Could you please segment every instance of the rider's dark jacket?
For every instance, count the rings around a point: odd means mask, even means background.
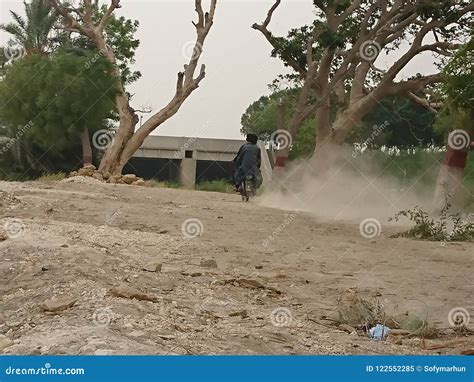
[[[255,177],[257,183],[257,187],[260,186],[262,178],[260,170],[261,162],[261,151],[258,145],[251,143],[247,143],[241,146],[234,160],[234,166],[235,170],[234,175],[234,181],[237,186],[241,181],[244,176],[250,175]]]

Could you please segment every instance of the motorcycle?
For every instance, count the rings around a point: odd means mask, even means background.
[[[243,178],[240,185],[240,193],[242,200],[248,202],[250,198],[251,197],[255,197],[257,188],[255,182],[254,176],[250,175],[247,175],[243,177]]]

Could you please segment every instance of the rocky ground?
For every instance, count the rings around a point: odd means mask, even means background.
[[[469,330],[457,331],[450,326],[454,318],[474,312],[472,296],[473,244],[424,242],[388,236],[401,228],[385,227],[381,235],[368,239],[360,234],[358,224],[323,221],[309,214],[262,207],[257,199],[247,204],[235,195],[101,183],[93,178],[71,178],[55,183],[0,183],[1,196],[0,269],[0,351],[6,354],[413,354],[470,352],[474,347],[474,338]],[[339,325],[341,309],[347,311],[362,301],[371,301],[387,315],[399,320],[419,318],[441,331],[437,336],[418,335],[405,329],[397,329],[384,341],[370,340],[357,323]]]

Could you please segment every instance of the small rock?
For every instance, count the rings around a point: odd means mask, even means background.
[[[247,310],[243,310],[241,311],[233,312],[228,315],[231,317],[236,317],[240,316],[242,319],[248,317],[248,312]]]
[[[176,338],[175,336],[166,334],[156,334],[156,336],[162,339],[167,340],[171,340]]]
[[[151,262],[147,264],[142,268],[143,271],[152,272],[160,272],[162,269],[162,264],[160,263],[155,262]]]
[[[113,175],[111,176],[107,179],[108,184],[109,183],[113,183],[114,184],[119,183],[120,179],[121,181],[122,176],[120,175]]]
[[[390,332],[390,336],[407,335],[409,335],[411,332],[407,330],[401,329],[392,329]]]
[[[43,306],[44,310],[51,312],[57,312],[65,310],[73,306],[77,301],[77,299],[75,299],[68,297],[57,297],[59,298],[54,298],[47,300],[43,303]]]
[[[93,354],[96,350],[96,346],[95,346],[92,344],[87,344],[79,349],[79,353],[82,354]]]
[[[218,268],[218,267],[217,263],[215,259],[202,259],[200,263],[200,264],[202,267],[213,268]]]
[[[109,355],[113,354],[113,350],[107,349],[97,349],[94,353],[94,355],[104,356],[105,355]]]
[[[5,234],[7,233],[1,232],[0,233],[0,242],[3,241],[7,240],[8,238],[9,237]]]
[[[190,276],[193,277],[198,277],[202,276],[202,273],[200,272],[193,272],[195,273],[191,273]]]
[[[131,337],[137,338],[140,337],[144,337],[145,335],[146,334],[142,331],[135,330],[131,332],[128,335]]]
[[[145,186],[146,184],[144,180],[143,179],[139,179],[135,181],[131,184],[133,185],[138,186]]]
[[[68,248],[69,246],[69,245],[65,243],[66,244],[63,244],[59,247],[64,248]]]
[[[104,181],[104,177],[103,176],[100,172],[95,172],[92,176],[93,178],[98,180],[100,181]]]
[[[121,179],[124,183],[129,184],[131,184],[138,180],[136,175],[132,174],[125,174],[127,175],[123,175]]]
[[[95,166],[91,165],[87,165],[77,171],[77,175],[80,176],[92,177],[94,173],[96,170]]]
[[[158,302],[158,298],[154,296],[149,295],[138,290],[131,288],[127,286],[118,286],[120,287],[116,287],[109,290],[109,294],[115,297],[118,297],[130,299],[136,299],[142,301],[147,301]]]
[[[43,271],[44,272],[49,270],[49,266],[42,266],[41,271]]]
[[[8,347],[13,345],[14,343],[11,339],[3,335],[0,335],[0,351],[1,351]]]
[[[263,269],[263,266],[261,265],[257,265],[256,264],[255,269]]]
[[[349,325],[345,324],[342,324],[338,326],[338,329],[342,330],[348,333],[357,333],[356,329],[353,327]]]

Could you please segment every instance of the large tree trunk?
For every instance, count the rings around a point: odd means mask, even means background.
[[[274,167],[273,168],[275,176],[279,178],[283,172],[287,162],[291,148],[291,142],[293,138],[289,130],[286,139],[290,139],[286,145],[282,148],[280,148],[276,151]],[[277,104],[277,124],[278,132],[283,133],[287,131],[286,122],[286,110],[287,106],[286,101],[282,100]]]
[[[456,199],[457,193],[460,187],[464,173],[464,165],[458,166],[453,165],[453,161],[449,161],[452,157],[454,149],[450,154],[447,153],[444,161],[441,165],[435,188],[433,212],[438,215],[447,205],[458,204]]]
[[[439,213],[449,204],[456,208],[461,206],[463,202],[460,190],[465,168],[467,163],[468,154],[469,150],[473,148],[474,142],[474,128],[471,127],[469,131],[465,131],[470,138],[470,142],[468,142],[468,147],[458,150],[457,150],[448,143],[446,154],[438,175],[435,187],[433,206],[434,213]],[[471,109],[470,113],[470,117],[466,122],[470,124],[474,119],[474,109]]]
[[[196,29],[196,40],[189,58],[189,62],[184,66],[184,70],[178,73],[178,80],[176,86],[176,91],[170,102],[157,113],[150,118],[142,127],[135,132],[135,127],[139,120],[134,110],[131,106],[129,97],[125,90],[121,77],[121,72],[114,51],[108,46],[104,33],[104,29],[114,11],[121,7],[120,0],[111,0],[109,5],[101,20],[97,22],[93,17],[93,3],[89,0],[83,2],[84,8],[81,13],[66,7],[58,0],[48,0],[49,4],[63,17],[68,31],[79,33],[94,42],[99,51],[113,66],[113,74],[117,80],[118,86],[118,93],[116,97],[116,105],[120,120],[118,128],[112,143],[107,149],[101,161],[99,168],[103,173],[121,174],[124,166],[151,132],[176,113],[187,98],[197,88],[205,76],[205,66],[202,65],[198,76],[194,77],[202,52],[205,40],[213,24],[217,0],[211,0],[209,12],[204,12],[202,5],[202,0],[195,0],[195,9],[198,16],[198,21],[192,23]],[[76,15],[80,13],[81,17],[77,19]]]
[[[312,160],[312,167],[316,174],[322,174],[331,169],[338,157],[339,153],[339,149],[349,134],[367,113],[377,104],[378,95],[375,91],[372,97],[365,97],[355,102],[349,107],[338,114],[333,122],[331,122],[329,101],[317,109],[315,117],[316,119],[316,140],[315,151]]]
[[[122,170],[129,158],[124,163],[120,159],[127,144],[133,135],[135,130],[135,127],[138,121],[138,117],[131,110],[128,115],[124,114],[121,115],[119,127],[111,144],[106,151],[101,161],[99,168],[102,172],[106,172],[112,174],[121,174]]]
[[[122,171],[126,163],[131,159],[133,155],[140,147],[149,134],[155,129],[178,112],[178,111],[186,99],[188,95],[179,95],[174,97],[172,101],[163,109],[148,120],[133,134],[127,139],[124,146],[120,146],[121,150],[117,160],[114,161],[115,166],[112,171],[112,173],[120,174]],[[189,95],[193,90],[195,89],[189,89]]]
[[[120,174],[123,168],[126,163],[120,163],[120,158],[127,143],[134,134],[136,124],[138,123],[139,119],[134,110],[130,105],[128,96],[121,82],[121,73],[116,61],[114,53],[107,45],[105,40],[100,34],[94,40],[96,45],[109,62],[113,63],[113,73],[117,81],[119,89],[115,99],[118,113],[120,118],[119,122],[119,126],[112,143],[107,149],[101,161],[99,168],[102,172],[106,172],[112,174]]]
[[[92,151],[90,139],[89,135],[89,131],[86,127],[81,133],[80,135],[82,148],[83,156],[83,166],[90,165],[92,164]]]

